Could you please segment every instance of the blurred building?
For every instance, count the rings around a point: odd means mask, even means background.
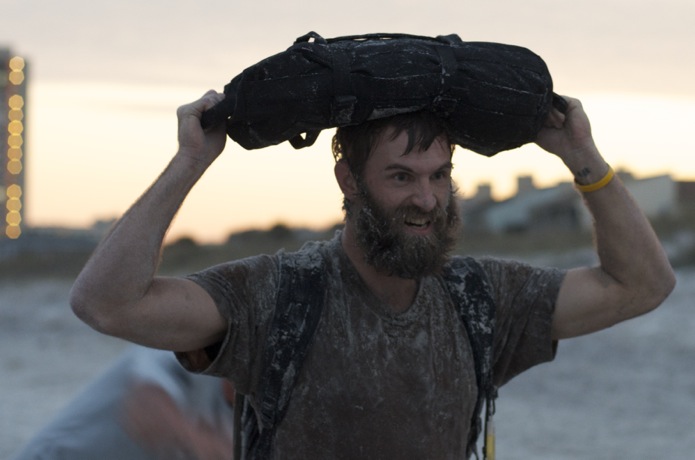
[[[0,206],[0,239],[17,239],[21,235],[26,202],[25,191],[26,125],[26,89],[27,85],[26,64],[23,58],[15,55],[8,49],[0,48]]]
[[[582,201],[582,197],[574,188],[571,182],[562,182],[552,187],[538,189],[530,176],[520,176],[517,183],[518,189],[515,195],[503,201],[492,200],[489,186],[480,187],[474,196],[464,201],[462,205],[462,212],[465,228],[475,231],[498,233],[523,233],[529,231],[589,231],[592,226],[592,218]],[[618,175],[648,218],[654,220],[676,215],[684,208],[685,203],[695,203],[695,182],[677,182],[669,175],[661,175],[638,179],[626,171],[617,171]]]

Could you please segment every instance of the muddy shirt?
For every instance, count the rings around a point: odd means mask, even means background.
[[[328,276],[327,294],[320,322],[293,393],[286,416],[277,429],[274,447],[274,459],[336,458],[416,458],[465,459],[466,442],[477,395],[476,379],[472,353],[466,332],[441,278],[433,276],[422,279],[414,303],[403,313],[394,313],[370,292],[342,250],[338,233],[332,241],[308,244],[301,251],[321,251]],[[217,355],[209,366],[193,354],[179,356],[184,366],[229,378],[235,382],[237,391],[255,397],[267,329],[276,302],[279,269],[277,256],[259,256],[217,266],[190,277],[210,293],[228,324],[227,334]],[[494,381],[499,385],[532,366],[553,359],[555,348],[550,335],[552,314],[563,273],[556,270],[543,270],[512,262],[485,259],[479,261],[488,277],[496,305],[497,323],[494,354]]]

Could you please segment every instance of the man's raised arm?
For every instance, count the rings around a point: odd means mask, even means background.
[[[587,206],[593,217],[596,248],[600,262],[599,267],[574,269],[569,271],[560,289],[553,321],[553,336],[557,339],[572,337],[603,329],[656,308],[669,294],[675,285],[675,276],[665,253],[650,224],[624,186],[601,156],[593,141],[589,121],[578,100],[569,99],[566,115],[553,110],[548,121],[548,126],[541,131],[536,142],[544,149],[559,156],[573,174]]]
[[[117,222],[95,251],[75,281],[70,297],[71,306],[76,315],[91,326],[101,332],[152,347],[174,350],[187,350],[201,348],[214,342],[222,336],[226,326],[213,301],[202,288],[189,280],[156,276],[164,237],[175,215],[191,189],[224,148],[226,139],[223,125],[206,132],[200,127],[200,117],[203,112],[223,99],[224,95],[209,91],[199,100],[178,109],[178,133],[179,149],[163,173]]]

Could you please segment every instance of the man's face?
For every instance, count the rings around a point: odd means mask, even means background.
[[[446,258],[447,254],[454,244],[458,227],[458,210],[451,183],[451,154],[446,142],[437,140],[426,150],[416,149],[403,156],[408,136],[404,133],[394,140],[390,140],[388,131],[381,138],[366,164],[363,176],[358,181],[358,195],[353,208],[358,243],[365,254],[366,260],[378,270],[396,276],[412,279],[439,271]]]

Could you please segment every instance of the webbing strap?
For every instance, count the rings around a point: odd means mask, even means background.
[[[452,77],[458,70],[458,62],[452,48],[441,46],[436,48],[436,52],[440,59],[441,69],[441,89],[438,96],[433,99],[432,108],[437,114],[446,118],[454,112],[458,103],[458,99],[452,96],[450,92],[451,87]]]
[[[312,263],[300,265],[295,258],[284,255],[280,257],[280,286],[275,313],[268,335],[267,345],[264,356],[264,371],[260,384],[259,391],[263,397],[261,401],[261,418],[264,426],[277,423],[283,418],[302,363],[307,352],[320,318],[320,314],[323,306],[325,290],[323,263],[321,254],[315,253]],[[309,258],[312,254],[304,256]]]
[[[325,286],[325,274],[321,253],[309,253],[303,255],[301,263],[293,255],[286,254],[280,255],[279,289],[275,312],[269,329],[259,386],[259,397],[260,405],[257,411],[252,408],[247,397],[240,400],[243,406],[239,408],[241,428],[244,432],[241,436],[241,445],[236,458],[249,460],[266,459],[270,457],[276,429],[285,414],[304,359],[312,341],[319,322],[324,302]]]
[[[483,429],[483,423],[481,417],[483,405],[486,406],[485,424],[487,425],[494,413],[494,401],[497,395],[493,382],[493,344],[495,324],[495,307],[484,272],[478,263],[470,257],[452,259],[451,263],[445,267],[443,278],[467,332],[473,353],[478,393],[469,435],[467,451],[468,455],[474,454],[478,458],[477,447],[477,440]],[[488,458],[488,438],[486,435],[482,458]]]

